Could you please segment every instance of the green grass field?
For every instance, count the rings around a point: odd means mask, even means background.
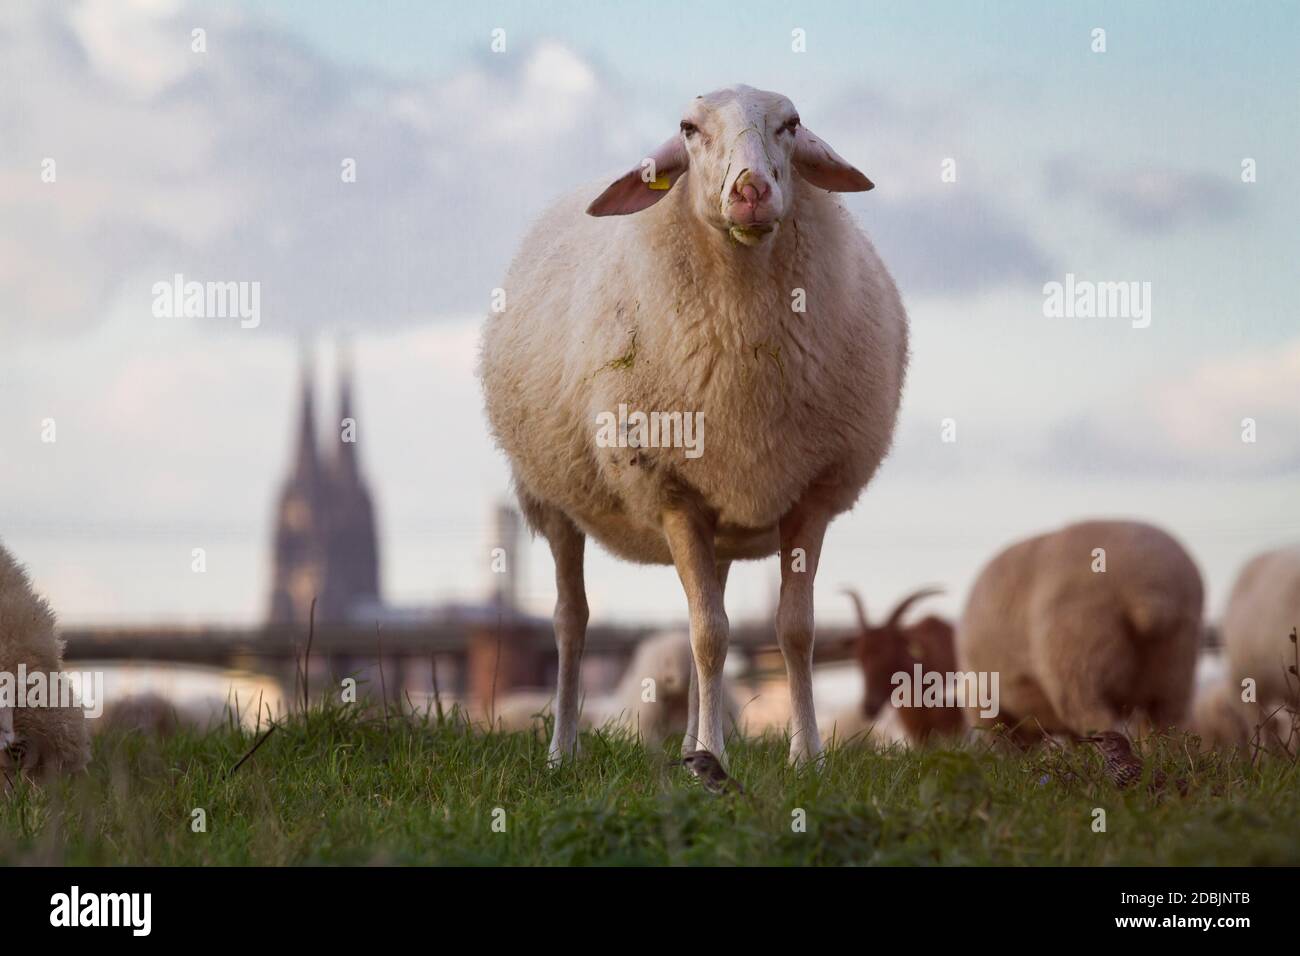
[[[1189,782],[1188,796],[1115,791],[1091,748],[1022,755],[984,744],[922,751],[834,748],[820,771],[789,769],[781,739],[732,744],[732,772],[750,790],[746,797],[715,797],[704,791],[666,755],[605,733],[584,734],[582,758],[557,770],[547,770],[542,733],[482,734],[456,722],[367,716],[337,707],[287,721],[232,775],[232,771],[254,739],[230,727],[202,735],[184,732],[164,740],[109,732],[96,739],[94,762],[88,774],[39,787],[21,779],[0,803],[0,863],[14,864],[552,864],[918,865],[1300,864],[1300,770],[1294,760],[1189,754],[1184,740],[1162,740],[1148,761]],[[1106,832],[1093,832],[1094,807],[1106,810]],[[205,811],[207,832],[193,832],[196,808]]]

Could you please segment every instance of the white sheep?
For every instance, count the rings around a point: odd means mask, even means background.
[[[62,771],[71,772],[82,770],[90,759],[89,737],[83,711],[79,706],[52,706],[51,679],[62,670],[62,641],[56,636],[54,616],[47,603],[33,592],[24,571],[0,545],[0,671],[7,685],[0,700],[0,789],[5,787],[15,770],[42,776]],[[17,684],[21,676],[29,677],[42,674],[48,694],[42,705],[19,706]]]
[[[1282,708],[1300,708],[1300,678],[1288,670],[1297,664],[1297,647],[1291,636],[1300,625],[1300,548],[1284,548],[1261,553],[1246,563],[1234,583],[1222,621],[1221,630],[1226,666],[1225,682],[1227,686],[1220,694],[1230,696],[1234,706],[1250,688],[1243,681],[1254,681],[1254,705],[1246,704],[1244,717],[1253,736],[1257,725],[1265,724],[1269,737],[1278,736],[1286,742],[1290,735],[1290,716]]]
[[[684,733],[687,729],[692,660],[689,636],[681,631],[671,631],[648,637],[640,643],[616,688],[607,694],[584,697],[581,703],[579,721],[581,729],[606,728],[626,731],[653,745],[659,745],[673,733]],[[505,730],[522,730],[531,727],[537,715],[549,712],[553,694],[542,691],[516,691],[496,703],[494,718],[498,727]],[[728,682],[724,682],[725,712],[730,727],[738,716],[734,695]]]
[[[869,241],[831,191],[869,190],[871,182],[803,127],[789,99],[740,85],[696,98],[688,105],[678,131],[653,154],[606,188],[581,188],[550,209],[529,233],[504,282],[507,306],[485,324],[480,369],[491,427],[511,462],[518,499],[531,526],[548,540],[556,563],[557,715],[551,759],[574,753],[580,669],[587,615],[582,556],[588,534],[628,561],[675,565],[686,595],[699,692],[685,749],[700,748],[725,757],[722,673],[729,636],[723,597],[729,562],[780,553],[782,580],[776,626],[793,698],[792,760],[816,757],[821,750],[812,701],[813,589],[825,529],[833,518],[853,505],[891,444],[906,363],[908,324],[897,290]]]
[[[1243,568],[1233,586],[1222,622],[1221,631],[1230,680],[1240,688],[1242,679],[1254,679],[1259,705],[1268,708],[1295,701],[1300,680],[1287,669],[1296,664],[1296,646],[1289,637],[1300,625],[1300,549],[1278,549],[1255,556]]]
[[[1165,729],[1183,720],[1191,696],[1201,625],[1203,593],[1199,571],[1184,549],[1168,534],[1150,525],[1123,521],[1094,521],[1075,524],[1010,546],[987,564],[972,587],[957,631],[959,668],[999,674],[999,716],[982,719],[976,709],[967,708],[973,725],[1020,724],[1021,739],[1035,739],[1040,732],[1082,735],[1120,728],[1131,715],[1145,721],[1149,729]]]
[[[1254,732],[1255,711],[1241,700],[1241,689],[1228,680],[1226,660],[1219,654],[1203,654],[1197,668],[1194,696],[1185,724],[1185,728],[1196,734],[1205,748],[1230,748],[1248,744]]]

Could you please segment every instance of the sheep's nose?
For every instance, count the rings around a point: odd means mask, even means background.
[[[741,201],[754,205],[766,199],[771,194],[771,185],[766,176],[746,169],[736,178],[732,191],[734,200]]]

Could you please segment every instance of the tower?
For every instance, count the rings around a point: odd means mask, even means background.
[[[325,620],[345,621],[358,606],[377,603],[379,596],[379,575],[376,533],[372,500],[361,473],[357,447],[358,427],[353,408],[350,360],[346,355],[341,360],[339,378],[339,410],[336,428],[327,434],[335,450],[329,458],[327,475],[328,503],[325,526],[325,583],[318,611]]]
[[[321,456],[317,442],[312,376],[309,358],[304,357],[299,414],[292,470],[281,491],[276,514],[273,544],[273,575],[269,619],[272,624],[305,626],[309,620],[311,601],[316,599],[318,623],[346,623],[359,606],[379,602],[378,548],[373,502],[361,472],[356,445],[359,429],[354,415],[350,366],[344,359],[340,367],[338,425],[325,431],[327,453]]]
[[[491,558],[490,601],[493,606],[512,612],[518,609],[520,590],[520,578],[521,556],[519,549],[521,538],[521,517],[513,506],[505,502],[497,502],[491,509],[489,529],[489,551]]]
[[[282,488],[277,508],[273,544],[273,579],[269,619],[272,624],[298,624],[308,620],[311,600],[319,595],[325,578],[320,543],[325,505],[324,483],[316,453],[315,416],[310,358],[304,354],[301,371],[300,406],[292,472]]]

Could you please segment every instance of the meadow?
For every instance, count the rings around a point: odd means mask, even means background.
[[[1300,768],[1293,759],[1263,754],[1196,754],[1188,738],[1162,738],[1146,748],[1147,763],[1187,782],[1187,792],[1114,789],[1091,747],[1015,752],[991,739],[954,747],[913,750],[832,746],[820,770],[792,769],[786,763],[787,742],[775,736],[730,744],[731,770],[749,791],[744,796],[711,796],[673,761],[670,750],[654,751],[615,733],[584,733],[579,761],[547,769],[544,732],[486,733],[450,716],[382,714],[356,707],[322,706],[285,719],[266,740],[228,725],[205,733],[183,730],[167,738],[111,730],[98,735],[89,772],[40,786],[20,778],[0,801],[0,863],[92,865],[279,865],[318,864],[555,865],[1197,865],[1300,864]],[[1105,810],[1105,831],[1096,831],[1097,809]]]

